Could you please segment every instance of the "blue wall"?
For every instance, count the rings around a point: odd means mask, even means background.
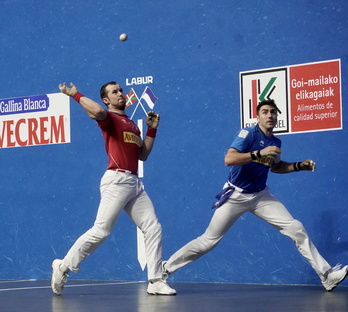
[[[348,24],[348,4],[347,0],[237,1],[192,0],[188,1],[93,1],[89,0],[61,1],[0,1],[0,31],[2,43],[0,53],[0,99],[60,92],[56,86],[62,82],[74,82],[84,94],[98,101],[99,87],[106,81],[117,80],[128,93],[131,87],[125,85],[126,79],[153,75],[154,80],[150,87],[159,99],[155,108],[161,115],[161,124],[153,153],[145,165],[145,184],[163,226],[164,258],[168,257],[185,243],[203,233],[212,215],[210,206],[226,179],[229,169],[224,166],[223,157],[240,125],[239,72],[243,71],[341,58],[342,72],[343,130],[287,135],[283,137],[283,159],[291,161],[313,158],[317,163],[317,171],[283,175],[270,174],[269,184],[273,192],[305,226],[317,247],[333,266],[338,262],[348,264],[346,173],[348,156],[345,104],[347,98],[348,64],[347,28]],[[106,165],[106,157],[100,132],[95,122],[89,119],[78,104],[71,101],[71,144],[0,149],[1,170],[0,225],[0,279],[50,279],[52,259],[63,256],[78,237],[92,225],[99,201],[99,182]],[[172,280],[251,283],[319,284],[319,279],[288,238],[253,216],[243,215],[215,250],[173,275]],[[82,266],[80,273],[71,277],[81,279],[146,280],[146,273],[141,271],[136,258],[136,228],[126,215],[122,214],[111,236]],[[123,31],[129,35],[128,41],[122,42],[117,38]],[[141,94],[145,85],[133,85],[134,90]]]

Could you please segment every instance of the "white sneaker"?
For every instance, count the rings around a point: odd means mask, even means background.
[[[64,285],[67,281],[68,274],[61,271],[60,268],[61,263],[62,265],[62,260],[56,259],[55,259],[52,264],[52,272],[51,287],[53,292],[57,295],[61,295],[63,291]]]
[[[323,285],[327,291],[330,291],[334,289],[337,285],[345,279],[348,273],[348,265],[343,267],[341,270],[341,264],[337,264],[337,265],[329,270],[327,276],[326,280],[322,282]]]
[[[159,280],[151,282],[150,281],[147,289],[147,293],[151,295],[176,295],[176,290],[171,288],[166,282],[165,280],[161,279],[159,279]]]

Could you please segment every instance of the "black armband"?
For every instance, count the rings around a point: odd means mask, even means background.
[[[255,154],[253,153],[255,152],[250,152],[251,158],[253,161],[256,160],[257,160],[257,158]]]
[[[258,150],[257,153],[257,158],[260,159],[262,157],[261,154],[260,150]]]
[[[297,162],[293,163],[294,172],[295,171],[302,171],[303,170],[301,166],[300,167],[301,162]]]

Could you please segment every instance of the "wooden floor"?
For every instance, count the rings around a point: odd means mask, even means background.
[[[65,287],[63,296],[55,296],[50,289],[50,280],[8,281],[2,280],[0,284],[0,312],[56,312],[60,311],[77,312],[113,312],[117,311],[138,312],[203,312],[207,311],[212,312],[228,311],[233,312],[289,312],[312,312],[348,312],[348,287],[338,287],[331,292],[326,292],[322,286],[283,286],[216,283],[199,283],[173,282],[169,285],[177,290],[177,296],[151,296],[146,293],[147,282],[89,281],[69,280]]]

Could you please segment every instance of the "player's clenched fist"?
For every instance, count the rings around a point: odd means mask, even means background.
[[[71,88],[67,87],[66,83],[65,82],[61,84],[59,84],[59,88],[61,92],[67,95],[72,97],[73,96],[77,93],[78,93],[78,89],[76,87],[73,83],[70,83]]]
[[[153,111],[149,111],[146,119],[146,123],[148,127],[155,129],[158,127],[160,118],[160,115]]]
[[[316,163],[312,160],[311,159],[307,159],[307,160],[302,161],[300,164],[301,169],[304,170],[315,171],[316,167]]]

